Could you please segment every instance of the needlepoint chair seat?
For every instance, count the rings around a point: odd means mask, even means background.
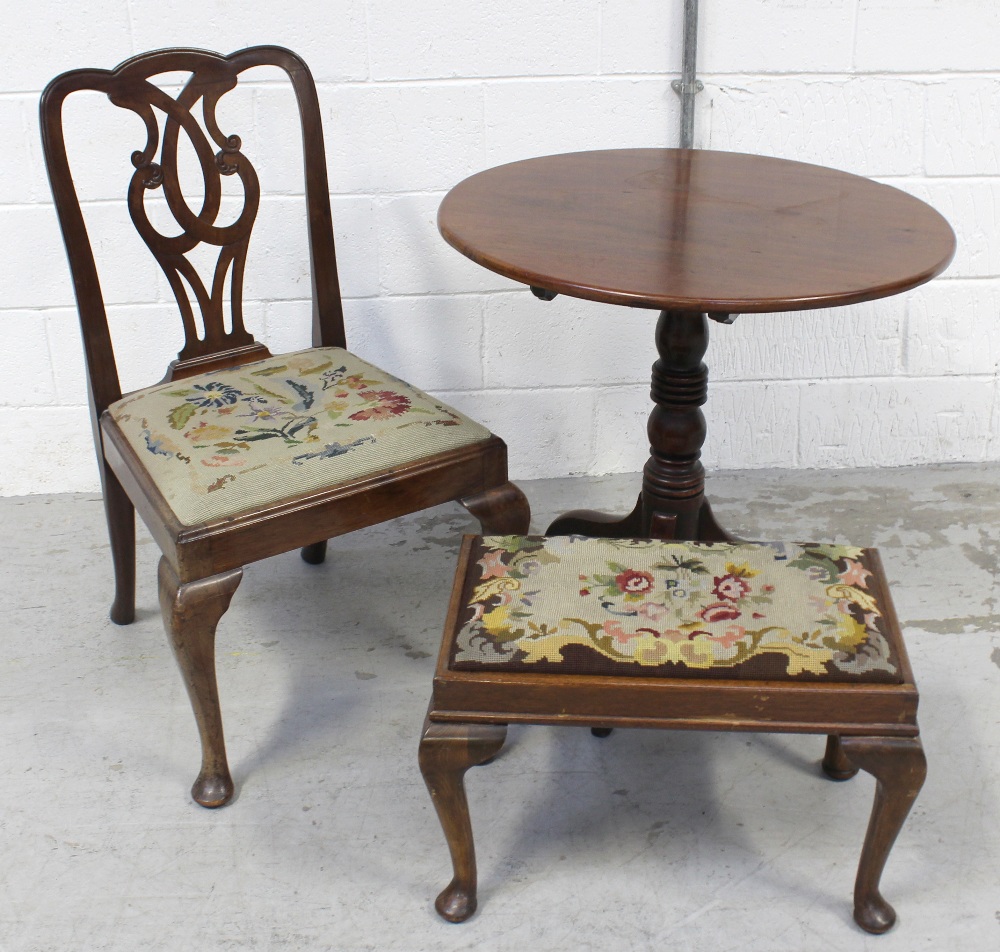
[[[336,257],[321,112],[315,84],[302,58],[284,48],[259,45],[225,55],[202,50],[174,49],[141,54],[111,70],[81,69],[63,73],[47,86],[39,103],[43,149],[76,294],[88,374],[91,417],[115,572],[114,623],[127,624],[135,618],[135,513],[139,513],[162,551],[158,575],[162,618],[190,697],[201,740],[202,764],[191,794],[203,806],[221,806],[232,798],[234,787],[227,760],[215,668],[215,630],[241,580],[243,565],[297,548],[311,565],[323,562],[328,538],[454,500],[476,517],[484,532],[527,532],[530,511],[523,493],[508,480],[506,446],[500,438],[444,404],[348,352]],[[120,156],[104,159],[112,185],[175,297],[185,342],[161,381],[123,394],[116,354],[130,350],[112,339],[94,247],[115,268],[122,245],[106,239],[91,244],[87,220],[75,185],[62,117],[67,99],[82,91],[103,94],[79,99],[107,110],[92,120],[114,131],[90,141],[113,141],[125,125],[134,139],[129,172],[122,176]],[[282,205],[296,202],[276,165],[288,155],[286,142],[253,134],[251,151],[223,116],[252,116],[260,67],[290,88],[301,145],[301,224],[307,235],[313,348],[276,356],[244,326],[244,274],[254,230],[268,176],[281,179]],[[159,299],[159,282],[151,274],[149,300]],[[267,270],[274,255],[260,255],[257,267]],[[91,179],[98,162],[85,163]]]
[[[591,726],[600,737],[617,727],[812,733],[828,735],[822,768],[831,779],[848,779],[861,768],[876,776],[877,790],[855,887],[855,920],[870,933],[890,929],[896,916],[877,888],[893,842],[921,786],[926,769],[916,718],[918,696],[877,550],[843,545],[775,543],[700,543],[659,540],[513,536],[464,539],[420,750],[420,765],[450,847],[456,876],[435,903],[440,914],[453,922],[467,919],[476,909],[476,860],[462,776],[470,767],[490,761],[502,748],[508,723]]]
[[[182,525],[193,525],[229,516],[299,494],[354,480],[491,438],[490,431],[452,408],[343,349],[332,347],[304,350],[169,382],[133,393],[109,406],[109,415]]]

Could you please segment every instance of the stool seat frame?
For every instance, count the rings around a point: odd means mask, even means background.
[[[462,548],[430,704],[419,749],[420,767],[446,836],[454,868],[454,878],[437,898],[436,909],[443,918],[457,923],[470,917],[476,909],[477,876],[473,836],[464,783],[466,770],[492,760],[504,747],[508,723],[591,726],[602,736],[615,727],[825,734],[828,738],[821,769],[832,780],[847,780],[861,769],[875,776],[876,792],[855,882],[854,919],[862,929],[875,934],[889,930],[897,916],[878,888],[889,853],[923,783],[927,769],[916,718],[918,695],[891,600],[884,603],[886,626],[897,647],[902,669],[902,684],[811,682],[546,674],[494,671],[456,671],[449,668],[452,638],[460,623],[463,582],[469,567],[472,538],[467,538]],[[875,552],[875,570],[885,578]]]

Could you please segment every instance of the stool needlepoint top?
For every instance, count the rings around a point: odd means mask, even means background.
[[[457,671],[485,670],[648,677],[903,683],[902,647],[875,550],[842,545],[773,543],[695,543],[651,540],[556,537],[494,536],[473,540],[448,667]]]

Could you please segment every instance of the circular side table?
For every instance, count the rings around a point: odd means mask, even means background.
[[[607,303],[661,310],[655,333],[658,358],[652,367],[652,410],[648,424],[650,451],[636,508],[623,518],[587,511],[569,512],[551,524],[547,533],[715,541],[732,539],[716,522],[704,492],[704,470],[699,458],[707,431],[701,407],[706,401],[708,373],[702,360],[708,345],[708,319],[730,324],[737,314],[797,310],[853,304],[903,292],[928,281],[947,268],[956,248],[953,230],[938,212],[909,194],[858,176],[813,165],[766,157],[700,150],[628,149],[554,155],[513,163],[479,173],[458,184],[445,198],[437,215],[440,232],[453,247],[482,266],[531,287],[536,296],[549,301],[559,293]]]

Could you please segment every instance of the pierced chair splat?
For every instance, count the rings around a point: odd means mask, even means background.
[[[335,252],[323,133],[315,84],[304,62],[294,52],[264,45],[227,55],[177,48],[138,55],[112,70],[84,69],[64,73],[49,84],[41,98],[41,127],[46,164],[74,283],[89,379],[91,412],[114,563],[115,595],[110,617],[119,625],[132,622],[135,612],[135,510],[140,514],[161,549],[159,588],[163,619],[189,693],[201,737],[203,762],[191,795],[204,806],[223,806],[234,792],[225,749],[215,667],[215,631],[249,563],[299,547],[306,562],[321,563],[331,537],[456,499],[490,532],[526,532],[530,513],[524,495],[508,480],[506,445],[479,423],[347,350]],[[169,282],[183,322],[184,344],[160,383],[123,394],[95,258],[67,153],[62,110],[69,95],[85,90],[104,94],[113,105],[138,115],[146,131],[146,143],[132,153],[133,173],[125,191],[130,218]],[[242,304],[245,266],[261,197],[261,184],[239,136],[221,127],[219,101],[239,87],[247,69],[275,66],[286,74],[296,101],[303,145],[304,186],[313,306],[313,348],[275,356],[245,327]],[[200,210],[193,209],[186,196],[177,150],[186,142],[201,168]],[[217,255],[209,280],[204,280],[191,253],[206,250]],[[239,182],[236,214],[226,178]],[[187,76],[176,96],[171,91],[179,72]],[[164,207],[174,221],[166,229],[160,225]]]

